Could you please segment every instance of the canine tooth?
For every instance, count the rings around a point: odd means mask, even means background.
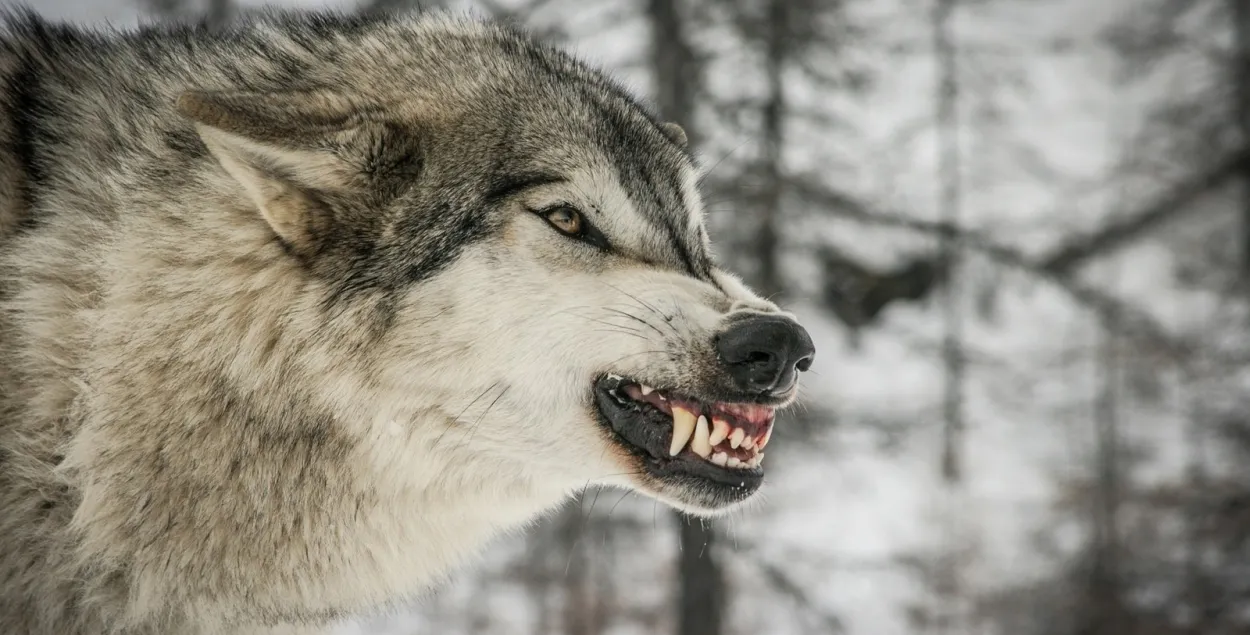
[[[745,431],[741,428],[735,428],[729,438],[731,447],[735,449],[739,447],[742,444],[745,437]]]
[[[759,467],[762,465],[762,461],[764,457],[764,453],[762,451],[757,453],[755,457],[753,458],[753,462],[755,467]]]
[[[712,453],[712,447],[709,441],[710,437],[709,424],[706,416],[700,415],[697,421],[693,439],[691,443],[691,449],[697,454],[706,458]]]
[[[745,436],[740,446],[745,449],[755,449],[755,438],[752,436]]]
[[[653,388],[644,384],[640,386],[641,394],[645,396],[648,395],[654,391]]]
[[[724,419],[713,418],[712,422],[713,428],[709,438],[709,443],[714,446],[725,440],[729,435],[732,428]]]
[[[733,468],[737,468],[743,465],[741,461],[735,457],[729,457],[727,461],[727,467]]]
[[[716,465],[723,467],[726,466],[729,458],[727,454],[723,452],[716,452],[711,456],[710,461]]]
[[[770,425],[757,443],[757,448],[761,450],[767,445],[771,437],[773,430],[773,426]]]
[[[676,456],[684,447],[694,433],[696,425],[694,414],[688,410],[679,406],[674,406],[672,410],[673,420],[673,434],[670,449],[670,456]]]

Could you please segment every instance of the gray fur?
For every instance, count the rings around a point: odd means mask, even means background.
[[[647,478],[593,419],[589,383],[604,371],[625,373],[691,393],[716,397],[730,391],[709,343],[724,322],[742,311],[776,312],[712,263],[684,132],[661,122],[602,74],[509,28],[456,18],[353,18],[324,14],[272,13],[222,31],[166,26],[124,33],[88,32],[18,12],[7,16],[0,57],[0,633],[50,635],[319,632],[337,618],[376,611],[418,595],[498,532],[520,527],[591,482],[633,487],[692,512],[715,513],[734,504],[691,486]],[[556,203],[575,204],[607,239],[606,250],[561,236],[535,213]]]

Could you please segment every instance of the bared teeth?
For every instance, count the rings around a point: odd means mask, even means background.
[[[641,394],[644,396],[651,394],[654,390],[653,388],[644,384],[645,385],[641,385],[640,390]]]
[[[762,463],[763,454],[762,450],[768,443],[772,433],[771,421],[764,422],[763,430],[748,424],[743,425],[758,431],[749,435],[746,429],[733,426],[733,414],[715,417],[697,412],[697,405],[693,408],[678,402],[669,402],[661,405],[661,409],[671,412],[673,425],[669,456],[678,456],[687,446],[692,453],[717,466],[733,469],[758,469]],[[637,391],[663,399],[663,395],[649,386],[638,384]],[[718,452],[714,447],[726,441],[734,449],[741,448],[744,452],[732,453],[727,449]],[[745,453],[746,458],[740,458]]]
[[[711,454],[712,450],[712,446],[710,442],[710,437],[709,424],[706,416],[700,415],[698,418],[693,438],[691,442],[691,449],[697,454],[704,458],[708,458]]]
[[[770,425],[757,443],[757,448],[762,451],[768,443],[771,437],[773,430],[773,426]]]
[[[714,446],[727,439],[732,429],[728,422],[723,419],[717,418],[713,418],[712,422],[713,426],[710,436],[709,443]]]
[[[673,422],[673,434],[670,446],[670,456],[675,456],[680,453],[695,432],[696,424],[696,418],[694,413],[680,406],[673,406],[672,410]]]

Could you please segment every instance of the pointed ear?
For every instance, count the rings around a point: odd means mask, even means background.
[[[679,124],[672,122],[666,122],[659,125],[668,138],[684,149],[688,144],[688,139],[685,131]]]
[[[237,181],[277,235],[299,254],[310,255],[318,249],[318,238],[328,230],[333,219],[319,193],[347,190],[365,185],[367,175],[364,168],[373,159],[367,153],[386,144],[375,143],[378,135],[385,134],[385,127],[363,120],[368,111],[356,107],[341,96],[323,92],[256,93],[215,92],[187,92],[178,97],[175,110],[195,123],[202,140],[226,171]]]

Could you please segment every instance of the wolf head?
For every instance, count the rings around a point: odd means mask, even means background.
[[[332,61],[337,73],[308,86],[244,92],[208,89],[183,92],[175,106],[196,128],[238,197],[307,279],[306,289],[325,311],[369,337],[328,349],[341,360],[317,392],[338,411],[367,422],[393,469],[486,469],[497,479],[542,482],[572,490],[594,482],[632,487],[692,513],[716,513],[748,498],[762,483],[761,457],[772,431],[774,409],[792,403],[815,349],[801,325],[717,266],[712,256],[698,188],[699,173],[680,126],[660,121],[604,75],[511,29],[468,22],[428,20],[358,42]],[[405,37],[423,43],[399,54],[387,50]],[[452,450],[466,465],[451,465],[437,457]]]

